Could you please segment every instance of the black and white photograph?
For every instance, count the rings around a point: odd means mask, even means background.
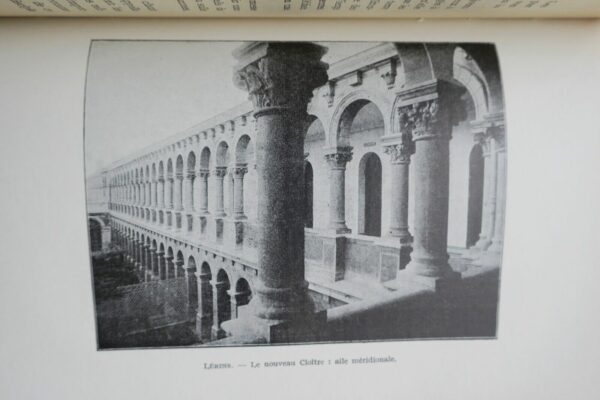
[[[418,339],[491,339],[496,338],[504,228],[506,165],[504,105],[498,53],[491,43],[138,41],[93,40],[90,47],[85,95],[84,133],[87,211],[98,349],[186,346],[227,346]]]

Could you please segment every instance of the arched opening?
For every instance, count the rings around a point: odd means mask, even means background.
[[[222,269],[218,271],[217,278],[216,286],[217,294],[217,326],[219,329],[222,323],[223,322],[231,319],[231,300],[230,296],[228,292],[230,288],[230,281],[228,276],[226,272]]]
[[[184,163],[183,158],[180,154],[176,160],[176,174],[174,183],[175,187],[175,196],[174,205],[175,209],[179,211],[183,209],[183,189],[182,185],[183,183]],[[178,220],[177,228],[180,228],[180,224]]]
[[[250,164],[254,162],[254,150],[251,141],[250,137],[247,135],[242,135],[238,141],[236,147],[236,164]]]
[[[469,183],[468,206],[467,229],[467,237],[466,242],[467,248],[473,246],[478,240],[481,229],[482,220],[483,198],[484,170],[484,164],[483,151],[481,145],[475,145],[471,151],[469,159]]]
[[[310,228],[314,227],[313,226],[313,168],[309,161],[305,162],[304,177],[304,215],[305,227]]]
[[[160,272],[159,269],[158,249],[156,239],[155,241],[153,238],[151,247],[152,253],[151,251],[152,263],[152,272],[155,277],[159,277]]]
[[[209,148],[208,147],[204,147],[200,155],[200,168],[206,170],[210,169],[210,157],[211,153]]]
[[[341,114],[338,129],[338,143],[342,145],[356,145],[355,140],[350,139],[352,135],[359,135],[361,141],[369,141],[376,140],[384,134],[385,126],[383,115],[377,105],[370,101],[365,99],[361,99],[353,102],[347,106]]]
[[[175,273],[177,277],[180,277],[184,275],[184,271],[183,267],[184,263],[184,257],[181,251],[178,251],[176,261],[176,267],[175,265],[176,270]]]
[[[187,262],[187,269],[188,273],[187,278],[187,287],[189,310],[189,315],[193,317],[196,315],[196,311],[198,306],[198,286],[195,273],[196,271],[196,263],[194,257],[190,256]]]
[[[96,252],[102,250],[102,226],[97,220],[93,219],[89,219],[89,228],[90,242],[91,252]]]
[[[374,153],[368,153],[364,155],[359,164],[359,233],[371,236],[381,236],[382,187],[382,167],[380,159],[378,155]]]
[[[174,257],[172,248],[170,246],[167,251],[166,268],[166,277],[167,279],[171,279],[175,277],[175,272],[173,260]]]
[[[194,209],[195,201],[196,203],[195,194],[195,190],[194,186],[196,185],[195,173],[196,165],[196,158],[195,154],[192,150],[187,157],[187,173],[191,180],[189,184],[189,187],[186,194],[190,198],[186,198],[186,209],[189,213]]]
[[[234,314],[231,318],[237,318],[238,313],[237,311],[239,307],[246,305],[249,303],[252,297],[252,294],[250,286],[247,280],[243,278],[239,278],[237,282],[235,288],[235,309],[233,310]]]
[[[160,253],[159,260],[159,276],[161,280],[165,280],[167,277],[167,272],[165,254],[165,248],[163,243],[160,243],[159,250],[159,255]]]
[[[216,155],[216,166],[219,167],[224,167],[228,166],[230,161],[229,158],[230,158],[229,149],[227,142],[223,141],[221,142],[220,142],[217,148]]]
[[[166,180],[167,178],[165,193],[165,207],[169,209],[173,209],[173,190],[174,190],[172,182],[174,177],[173,174],[173,164],[172,159],[169,158],[167,162],[167,173]]]
[[[146,265],[145,250],[144,245],[145,247],[145,236],[142,234],[140,238],[139,248],[140,258],[140,263],[142,267],[145,267]]]

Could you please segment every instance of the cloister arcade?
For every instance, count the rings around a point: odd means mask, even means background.
[[[505,151],[503,105],[498,64],[493,46],[468,44],[380,44],[328,67],[328,83],[315,88],[303,126],[304,143],[303,176],[292,177],[302,183],[305,277],[314,298],[320,298],[326,309],[395,290],[393,283],[413,264],[450,255],[449,267],[459,274],[467,261],[468,268],[500,268],[504,220]],[[226,337],[221,323],[238,317],[241,308],[250,302],[261,280],[259,276],[261,243],[257,235],[261,222],[270,216],[259,214],[259,179],[256,112],[248,102],[173,137],[169,144],[161,144],[113,164],[102,173],[108,185],[108,211],[113,239],[141,269],[147,281],[186,277],[191,315],[196,321],[198,335],[207,341]],[[278,161],[281,169],[290,168],[290,159]]]

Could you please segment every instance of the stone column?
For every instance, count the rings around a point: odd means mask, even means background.
[[[227,293],[230,297],[230,315],[231,315],[230,319],[237,319],[238,315],[238,310],[236,292],[235,288],[232,288],[227,291]]]
[[[148,178],[148,180],[146,183],[146,206],[149,207],[152,205],[151,186],[151,182]]]
[[[133,250],[132,252],[133,246],[133,238],[130,236],[128,236],[127,247],[127,257],[130,262],[133,262]]]
[[[173,191],[174,181],[173,177],[168,177],[166,181],[166,185],[165,202],[166,202],[165,207],[169,209],[173,209]]]
[[[233,216],[234,212],[234,179],[232,170],[230,169],[229,173],[226,179],[227,179],[228,198],[227,211],[228,215]]]
[[[216,167],[214,173],[216,180],[215,206],[215,217],[221,217],[225,216],[224,203],[224,178],[227,173],[227,167]]]
[[[158,275],[160,280],[162,280],[166,279],[166,268],[165,253],[160,251],[157,252],[158,266]]]
[[[201,210],[201,195],[202,197],[201,188],[202,184],[201,179],[198,172],[194,172],[195,176],[195,178],[193,182],[193,186],[192,190],[193,194],[193,203],[192,207],[194,211],[200,212]]]
[[[151,187],[152,193],[152,207],[156,208],[158,204],[158,184],[157,186],[158,181],[157,180],[153,180],[151,184],[153,186]]]
[[[506,153],[503,127],[493,128],[493,140],[495,144],[496,166],[495,182],[491,182],[495,186],[494,223],[494,230],[490,240],[491,244],[483,253],[479,259],[474,262],[475,265],[488,266],[500,266],[502,256],[504,232],[506,189]]]
[[[233,170],[234,184],[234,218],[238,220],[246,219],[244,212],[244,176],[248,171],[247,164],[237,164]]]
[[[415,173],[415,210],[413,250],[411,256],[411,260],[406,267],[406,272],[412,276],[426,279],[418,279],[436,288],[442,279],[460,277],[450,267],[448,262],[447,245],[449,191],[449,143],[454,125],[466,116],[460,96],[465,90],[450,83],[438,80],[418,88],[410,89],[399,95],[406,105],[400,108],[400,122],[411,129],[415,145],[415,154],[413,158]]]
[[[202,169],[198,171],[198,176],[200,180],[200,214],[208,214],[208,184],[209,170]]]
[[[164,178],[159,176],[158,181],[158,187],[157,191],[158,201],[157,207],[161,209],[165,208],[165,189]]]
[[[173,261],[173,257],[167,255],[165,256],[166,274],[166,279],[171,279],[175,277],[174,266]]]
[[[183,209],[182,198],[182,192],[183,176],[181,173],[177,173],[175,177],[174,186],[174,207],[176,211],[182,211]]]
[[[210,275],[196,271],[197,282],[198,302],[196,318],[196,330],[198,338],[203,341],[211,340],[211,331],[213,311],[212,302],[213,295],[212,294],[212,287],[210,281]]]
[[[196,276],[196,267],[191,267],[188,265],[184,265],[184,273],[186,284],[186,293],[187,297],[185,306],[188,316],[190,320],[194,320],[196,313],[197,306],[198,302],[198,286]]]
[[[194,211],[194,204],[193,187],[195,175],[195,171],[188,171],[188,173],[186,174],[183,186],[184,188],[184,208],[187,213],[190,213]]]
[[[146,281],[147,275],[147,252],[146,254],[147,246],[143,243],[141,243],[140,245],[141,261],[140,259],[141,266],[141,270],[144,277],[144,281]]]
[[[399,238],[400,244],[408,244],[412,243],[412,236],[409,231],[408,222],[409,180],[409,172],[410,158],[414,151],[414,145],[411,132],[404,132],[400,143],[386,146],[385,153],[389,155],[391,160],[391,218],[389,235],[395,238]]]
[[[160,278],[160,276],[159,252],[155,249],[152,249],[152,270],[153,276],[156,280]]]
[[[149,246],[147,248],[147,269],[150,280],[153,278],[154,272],[153,274],[154,268],[154,253],[153,249]]]
[[[307,291],[308,285],[304,278],[304,126],[308,116],[306,110],[314,89],[327,82],[327,65],[320,61],[327,49],[311,43],[299,43],[255,42],[242,45],[234,54],[239,61],[235,78],[236,85],[248,92],[253,104],[256,123],[257,198],[257,262],[259,273],[250,307],[251,313],[269,327],[265,333],[267,341],[280,340],[284,336],[289,340],[314,340],[314,307]],[[278,324],[285,331],[279,338],[272,336],[274,327]],[[233,335],[244,330],[236,331],[235,325],[231,324]]]
[[[351,231],[346,227],[345,216],[345,175],[346,165],[352,158],[352,147],[337,147],[333,153],[324,155],[330,167],[329,174],[330,192],[329,213],[330,215],[329,228],[336,233],[347,233]]]
[[[217,282],[214,276],[210,283],[212,287],[212,293],[213,297],[212,301],[213,307],[212,314],[213,318],[212,333],[212,339],[215,340],[225,337],[225,332],[222,328],[219,319],[219,307],[223,308],[223,304],[219,304],[219,302],[223,302],[224,298],[224,289],[225,282]]]
[[[138,267],[140,270],[141,268],[142,263],[141,256],[141,248],[140,241],[138,240],[134,240],[134,255],[136,267]]]

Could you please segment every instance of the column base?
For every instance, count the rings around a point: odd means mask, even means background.
[[[463,254],[463,258],[470,260],[475,260],[481,256],[484,251],[491,245],[491,241],[487,240],[479,240],[476,244],[467,249]]]
[[[267,287],[259,283],[255,285],[253,298],[247,306],[250,314],[259,318],[267,320],[293,320],[302,316],[314,313],[314,305],[308,293],[308,281],[302,281],[294,286],[285,288],[273,288]]]
[[[212,330],[212,315],[208,315],[202,316],[196,313],[196,335],[198,339],[202,342],[207,342],[211,340]]]
[[[270,344],[281,343],[296,343],[315,342],[321,340],[325,331],[327,319],[326,311],[297,316],[294,320],[276,320],[264,319],[249,315],[248,306],[243,306],[238,309],[240,317],[237,319],[227,321],[222,324],[224,330],[230,338],[231,342],[237,344],[249,344],[266,343]]]
[[[349,234],[352,232],[351,229],[350,229],[345,226],[342,227],[340,226],[336,227],[329,227],[328,230],[329,233],[338,235],[341,234]]]
[[[389,233],[388,237],[393,240],[398,240],[401,245],[411,245],[413,242],[413,237],[408,231],[399,229],[391,229]]]
[[[233,219],[235,221],[244,221],[248,219],[246,215],[242,213],[240,214],[234,214]]]
[[[494,249],[490,247],[487,251],[482,252],[479,257],[472,262],[472,265],[476,267],[500,267],[502,259],[502,254],[500,250]]]
[[[221,327],[213,326],[212,325],[211,334],[211,341],[214,341],[222,339],[226,337],[227,335],[226,331]]]
[[[402,270],[398,272],[396,281],[394,285],[399,287],[414,284],[422,285],[423,286],[434,291],[439,291],[448,287],[452,287],[461,282],[462,281],[460,273],[449,268],[444,270],[440,276],[426,276],[418,274],[416,271],[410,269]]]

